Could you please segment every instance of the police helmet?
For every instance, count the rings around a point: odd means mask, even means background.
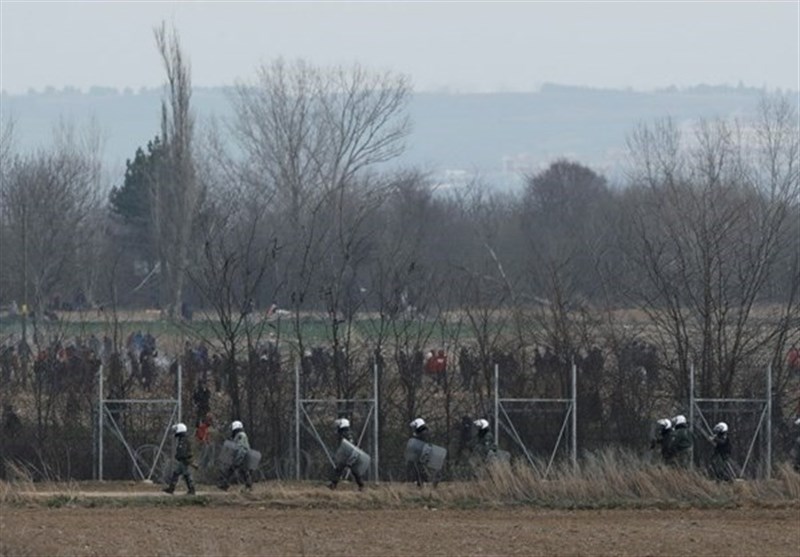
[[[728,431],[728,425],[724,422],[718,422],[713,428],[713,432],[716,433],[720,434],[725,433]]]
[[[476,427],[480,430],[488,429],[489,427],[489,422],[485,419],[478,419],[473,422]]]
[[[412,430],[418,430],[426,425],[426,422],[421,418],[417,418],[412,421],[411,421],[409,425]]]
[[[684,425],[688,424],[687,423],[686,417],[683,415],[677,415],[672,420],[675,426]]]
[[[350,427],[350,423],[348,419],[346,418],[339,418],[334,421],[334,425],[339,429],[343,429],[348,428]]]
[[[657,419],[657,423],[663,430],[667,430],[672,428],[672,423],[669,419],[663,418],[658,420]]]
[[[181,434],[185,434],[187,431],[187,426],[183,423],[177,423],[174,427],[174,431],[176,435]]]
[[[243,424],[241,421],[236,420],[231,423],[231,431],[234,432],[238,430],[242,430],[244,429]]]

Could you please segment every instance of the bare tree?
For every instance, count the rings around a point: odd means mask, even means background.
[[[369,170],[399,155],[410,126],[404,112],[409,90],[405,77],[370,72],[360,67],[323,69],[301,62],[289,65],[279,60],[259,69],[257,83],[238,86],[234,102],[236,115],[232,131],[247,159],[245,163],[254,188],[264,194],[275,193],[273,216],[282,228],[277,244],[283,253],[284,265],[280,282],[287,287],[282,293],[293,311],[293,323],[299,351],[305,353],[301,311],[324,308],[328,319],[330,338],[335,353],[348,354],[346,346],[351,340],[353,310],[360,302],[353,292],[359,290],[358,280],[370,249],[374,222],[371,217],[381,205],[393,183]],[[349,365],[346,358],[336,358],[337,391],[350,391],[352,386],[344,375]]]
[[[107,233],[108,227],[107,214],[100,205],[100,197],[107,174],[101,162],[105,143],[105,135],[97,121],[93,117],[80,130],[74,125],[62,122],[56,129],[54,138],[56,151],[64,153],[73,153],[82,160],[85,167],[86,178],[89,182],[87,187],[91,193],[87,206],[87,212],[81,233],[81,240],[76,244],[75,264],[78,271],[75,275],[78,303],[72,305],[76,310],[83,311],[95,305],[96,297],[95,292],[98,286],[100,272],[104,265],[103,251],[108,239]]]
[[[16,155],[14,147],[14,122],[9,118],[0,121],[1,128],[0,133],[0,195],[0,233],[0,263],[6,258],[2,255],[12,252],[16,243],[12,238],[9,219],[10,215],[7,206],[7,188],[11,175],[11,170],[16,164]],[[9,265],[3,263],[0,267],[0,293],[0,302],[7,303],[12,301],[6,297],[10,295],[11,286],[16,279],[7,272]]]
[[[196,178],[192,147],[195,121],[190,105],[192,91],[190,66],[184,55],[176,29],[168,34],[164,23],[154,30],[156,45],[163,62],[167,78],[167,97],[162,103],[161,132],[163,144],[167,152],[166,161],[153,183],[154,187],[151,206],[154,238],[157,244],[163,280],[162,307],[168,315],[174,316],[179,312],[183,297],[185,271],[188,263],[192,228],[197,208],[202,196],[200,184]]]
[[[203,299],[214,311],[216,319],[209,322],[211,334],[209,339],[222,347],[225,359],[225,380],[231,400],[232,415],[242,415],[242,400],[237,359],[241,353],[248,354],[264,333],[265,324],[253,314],[252,300],[271,268],[275,254],[270,245],[258,236],[262,212],[258,206],[231,203],[226,210],[211,222],[204,237],[204,258],[195,270],[189,272],[190,280]],[[250,391],[247,401],[253,401],[257,393]]]
[[[409,88],[405,77],[370,72],[361,67],[325,69],[312,66],[302,61],[289,65],[280,59],[258,69],[257,82],[239,85],[233,100],[236,118],[232,128],[235,136],[254,168],[262,176],[258,187],[277,190],[276,202],[293,222],[302,223],[302,211],[310,199],[317,199],[321,192],[344,188],[361,171],[373,165],[391,160],[402,152],[404,139],[409,130],[409,123],[403,112],[408,100]]]
[[[525,235],[526,271],[532,279],[533,295],[542,298],[561,296],[564,301],[570,304],[596,297],[599,289],[598,262],[607,259],[608,243],[606,217],[612,198],[605,177],[578,163],[559,159],[543,171],[527,177],[525,189],[520,207],[522,220],[521,225]],[[555,286],[560,292],[550,292]]]
[[[700,122],[689,142],[670,121],[638,129],[629,140],[638,188],[630,192],[635,208],[628,223],[636,248],[629,254],[631,285],[634,298],[651,319],[667,360],[673,362],[675,395],[686,396],[689,363],[697,363],[700,393],[728,396],[745,387],[741,382],[748,366],[765,366],[764,349],[776,354],[776,341],[785,338],[787,327],[797,319],[796,287],[787,303],[774,315],[764,308],[769,300],[766,286],[780,253],[787,253],[786,242],[795,242],[788,233],[800,188],[798,184],[798,133],[793,108],[783,99],[765,99],[758,120],[744,123],[720,121]]]
[[[0,121],[0,177],[8,168],[14,155],[14,135],[15,123],[10,117]]]
[[[55,151],[38,153],[18,158],[11,166],[0,190],[0,196],[4,217],[4,226],[8,241],[3,257],[4,262],[19,273],[10,290],[15,298],[29,304],[40,316],[51,296],[66,291],[71,292],[80,287],[81,270],[77,264],[79,260],[78,254],[92,235],[91,217],[97,210],[96,166],[71,145],[60,145]]]
[[[455,204],[466,227],[468,242],[461,246],[462,252],[455,257],[451,254],[453,269],[452,282],[461,294],[461,308],[465,316],[464,321],[477,351],[477,365],[481,373],[480,384],[476,376],[473,394],[476,407],[484,409],[493,389],[494,359],[499,352],[507,350],[509,338],[513,338],[511,330],[519,315],[515,297],[518,295],[516,282],[508,274],[498,251],[499,245],[504,242],[503,226],[510,214],[510,204],[507,198],[493,194],[487,194],[486,185],[476,181],[456,200]]]

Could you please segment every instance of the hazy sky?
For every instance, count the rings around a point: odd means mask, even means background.
[[[85,90],[94,85],[133,88],[158,86],[164,79],[151,30],[163,20],[175,23],[192,65],[195,86],[224,85],[251,78],[258,63],[282,56],[288,59],[303,58],[317,64],[349,64],[356,61],[374,69],[399,71],[410,75],[416,91],[448,89],[463,92],[536,90],[543,82],[643,90],[675,85],[724,84],[800,90],[800,4],[797,0],[745,2],[712,1],[658,2],[346,2],[45,2],[0,0],[0,89],[19,94],[33,88],[74,86]]]

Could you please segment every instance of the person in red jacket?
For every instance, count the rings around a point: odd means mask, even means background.
[[[444,380],[447,367],[447,357],[445,352],[443,349],[439,349],[435,355],[431,352],[425,363],[425,371],[432,376],[438,385],[441,386]]]
[[[195,432],[195,437],[199,445],[204,445],[211,442],[210,434],[210,430],[213,425],[213,416],[211,413],[207,413],[200,421]]]

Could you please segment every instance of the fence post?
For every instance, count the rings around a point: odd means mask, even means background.
[[[300,481],[301,454],[300,451],[300,363],[298,362],[295,366],[295,440],[296,480]],[[303,358],[301,354],[299,358]]]
[[[374,445],[375,464],[374,468],[375,474],[375,483],[379,483],[379,399],[379,369],[377,357],[374,363],[374,418],[373,423]]]
[[[98,387],[98,440],[98,480],[103,482],[103,445],[104,417],[104,402],[103,377],[104,367],[102,364],[99,368]]]
[[[766,425],[766,448],[767,452],[766,457],[766,477],[769,481],[771,477],[772,457],[772,430],[771,426],[772,418],[772,366],[770,362],[768,366],[767,375],[767,381],[766,404],[767,408]]]
[[[571,457],[574,472],[577,472],[577,367],[573,360],[571,372],[572,377],[571,386],[572,409],[571,432]]]
[[[494,370],[494,437],[495,443],[498,443],[499,435],[499,364],[495,363]]]
[[[689,367],[689,417],[690,431],[693,437],[694,435],[695,426],[694,419],[695,396],[694,391],[695,380],[694,373],[694,363],[692,362]],[[692,442],[690,448],[690,468],[694,468],[694,442]]]
[[[182,415],[182,364],[179,359],[177,371],[177,392],[176,396],[177,404],[177,423],[183,422]]]

